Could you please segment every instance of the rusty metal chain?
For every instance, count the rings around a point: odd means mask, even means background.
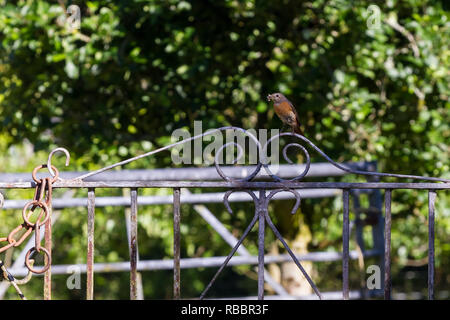
[[[26,298],[20,289],[19,286],[25,284],[29,282],[32,276],[32,272],[28,271],[27,275],[22,279],[16,279],[6,268],[6,267],[1,259],[0,262],[0,270],[2,271],[3,277],[5,280],[10,282],[11,284],[15,289],[17,293],[22,300],[27,300]],[[33,265],[35,260],[31,259],[30,261],[31,265]]]
[[[34,230],[35,245],[26,253],[25,260],[25,264],[29,271],[27,276],[21,280],[17,280],[9,273],[0,259],[0,266],[4,279],[10,282],[14,287],[21,298],[26,299],[17,285],[24,284],[30,280],[32,273],[41,274],[46,272],[49,268],[51,264],[51,255],[48,250],[41,245],[40,228],[48,222],[51,217],[52,188],[52,184],[59,179],[59,171],[51,164],[51,168],[55,175],[47,178],[37,179],[36,174],[40,169],[48,167],[44,164],[36,167],[32,173],[33,179],[36,183],[35,193],[32,201],[28,202],[24,207],[22,211],[22,217],[24,222],[12,230],[7,237],[0,237],[0,243],[7,242],[7,244],[0,248],[0,254],[11,248],[20,246],[30,235]],[[34,255],[42,252],[45,254],[44,265],[40,270],[34,268]],[[31,218],[36,208],[40,208],[39,213],[34,223]],[[23,232],[19,237],[18,233],[22,231]]]

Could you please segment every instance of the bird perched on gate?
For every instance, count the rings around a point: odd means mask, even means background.
[[[282,121],[282,122],[290,127],[293,133],[297,133],[303,135],[304,135],[302,130],[300,127],[300,123],[297,111],[293,105],[283,94],[279,93],[268,94],[267,99],[269,101],[274,101],[274,108],[275,112]]]

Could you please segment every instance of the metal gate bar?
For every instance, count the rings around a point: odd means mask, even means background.
[[[66,166],[70,158],[69,152],[63,148],[57,148],[50,153],[47,164],[36,167],[33,171],[33,182],[0,182],[0,188],[11,189],[27,189],[36,188],[35,194],[40,196],[34,203],[46,208],[41,202],[47,181],[50,196],[52,188],[88,188],[87,255],[86,271],[87,275],[87,288],[86,299],[91,300],[94,296],[94,238],[95,216],[95,188],[130,188],[131,215],[130,222],[130,299],[136,299],[137,295],[136,282],[138,265],[137,254],[137,224],[138,188],[173,188],[174,250],[173,266],[174,274],[174,299],[180,299],[180,271],[181,267],[180,246],[180,222],[181,188],[224,188],[228,189],[224,196],[224,204],[231,214],[228,197],[236,191],[246,192],[253,198],[255,209],[253,219],[201,295],[200,300],[204,297],[221,272],[225,268],[248,234],[258,221],[258,299],[264,299],[265,231],[266,223],[281,242],[320,300],[323,296],[273,223],[268,212],[268,205],[274,195],[281,192],[291,192],[297,201],[291,211],[292,215],[299,208],[301,197],[296,189],[341,189],[343,194],[342,265],[342,295],[344,299],[350,299],[349,271],[350,249],[350,216],[349,199],[354,190],[375,190],[370,195],[370,205],[381,209],[379,190],[385,190],[385,204],[384,239],[378,238],[377,232],[382,229],[381,217],[377,217],[376,227],[372,228],[375,249],[384,250],[384,289],[385,299],[391,298],[391,204],[392,190],[401,189],[428,190],[428,299],[434,299],[435,227],[435,201],[438,190],[450,190],[450,180],[441,178],[377,172],[368,168],[353,167],[335,162],[313,143],[302,135],[291,133],[281,133],[270,138],[263,146],[251,133],[241,128],[229,126],[211,130],[207,132],[102,168],[68,180],[58,178],[59,173],[51,163],[51,157],[57,151],[63,151],[66,155]],[[223,181],[212,181],[206,178],[199,181],[171,181],[166,179],[156,180],[85,181],[83,180],[111,169],[197,139],[226,130],[238,131],[254,142],[258,148],[258,164],[249,172],[244,170],[240,178],[230,177],[220,168],[219,157],[224,148],[230,146],[239,147],[234,141],[224,144],[215,154],[215,169]],[[289,147],[299,148],[305,154],[305,163],[301,174],[288,179],[273,174],[266,158],[268,145],[275,139],[279,139],[284,136],[291,136],[300,140],[329,162],[335,170],[365,176],[370,182],[301,182],[311,168],[311,159],[306,148],[299,144],[288,143],[283,150],[283,156],[287,162],[292,163],[286,152]],[[39,220],[34,224],[27,221],[25,211],[31,203],[27,203],[23,209],[24,225],[27,229],[27,235],[35,231],[36,245],[33,249],[38,252],[41,248],[39,242]],[[12,230],[7,238],[0,238],[2,242],[9,242],[0,248],[1,252],[18,245],[26,238],[15,240],[13,236],[21,226]],[[379,177],[391,177],[429,181],[422,183],[379,183]],[[45,278],[45,298],[51,298],[51,274],[49,270]],[[45,166],[53,177],[37,180],[35,173]],[[51,246],[50,225],[48,225],[46,238]],[[31,269],[27,255],[25,259],[30,272],[40,273]],[[253,181],[258,176],[271,181]],[[45,267],[50,267],[50,254],[46,252],[49,262]],[[265,174],[261,174],[261,168],[265,168]],[[50,215],[46,209],[46,221]]]
[[[93,300],[94,292],[94,272],[93,268],[94,260],[94,238],[95,216],[95,188],[88,188],[88,209],[87,236],[88,240],[87,249],[87,285],[86,300]]]
[[[138,210],[137,195],[138,191],[137,188],[132,188],[130,194],[131,203],[130,222],[130,241],[129,245],[130,249],[130,300],[137,300],[138,295],[137,290],[137,266],[138,252],[137,248],[138,244],[137,219],[137,208]]]

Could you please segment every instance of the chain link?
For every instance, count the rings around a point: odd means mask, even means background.
[[[27,276],[22,279],[16,279],[7,269],[2,260],[0,260],[0,268],[2,272],[3,278],[7,281],[11,283],[11,284],[15,289],[17,293],[22,300],[27,300],[26,298],[19,287],[19,285],[23,285],[29,282],[32,276],[32,272],[28,270]],[[32,265],[34,264],[34,260],[30,260],[30,261]]]
[[[27,300],[17,285],[27,283],[31,278],[32,273],[41,274],[46,272],[49,268],[51,264],[51,256],[47,249],[41,246],[40,228],[51,218],[52,184],[59,178],[59,171],[52,165],[51,167],[56,174],[52,177],[37,179],[36,175],[37,171],[48,166],[44,164],[36,167],[32,173],[33,179],[36,183],[35,193],[32,201],[28,202],[24,207],[22,211],[22,217],[24,222],[12,230],[7,237],[0,237],[0,243],[7,242],[7,244],[0,248],[0,254],[11,248],[20,246],[30,235],[34,231],[35,242],[33,247],[28,251],[25,257],[25,264],[29,271],[27,276],[21,280],[17,280],[9,273],[0,259],[0,266],[4,279],[10,282],[14,287],[21,298]],[[46,257],[44,260],[44,266],[39,270],[34,268],[34,262],[33,255],[43,252]],[[34,223],[31,218],[36,208],[40,208],[39,213]],[[0,207],[3,205],[4,199],[0,193]],[[16,236],[23,230],[25,230],[20,237]]]

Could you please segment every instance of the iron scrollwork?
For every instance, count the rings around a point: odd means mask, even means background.
[[[231,194],[237,191],[247,192],[253,200],[255,207],[253,218],[244,232],[201,295],[200,299],[204,298],[206,294],[243,242],[258,220],[258,296],[261,300],[264,296],[264,245],[265,237],[264,232],[266,223],[285,248],[318,297],[322,299],[321,293],[288,245],[272,221],[268,211],[269,203],[278,192],[289,192],[293,194],[296,201],[290,214],[297,212],[301,202],[301,197],[295,186],[295,182],[299,182],[307,176],[311,166],[311,158],[306,146],[312,149],[335,167],[348,173],[369,176],[405,178],[429,181],[450,183],[450,180],[441,178],[406,175],[356,170],[345,165],[334,161],[306,137],[295,133],[280,133],[271,137],[263,146],[259,141],[250,131],[238,127],[229,126],[210,130],[203,133],[143,154],[79,176],[69,180],[65,180],[59,177],[59,172],[51,163],[53,155],[57,152],[63,152],[66,157],[66,167],[70,162],[70,152],[64,148],[56,148],[49,154],[47,164],[39,166],[33,171],[33,178],[36,183],[36,191],[34,200],[26,205],[23,211],[24,224],[13,230],[7,238],[0,238],[0,242],[9,242],[6,246],[0,248],[0,253],[23,242],[28,235],[35,231],[36,245],[27,253],[26,264],[30,272],[24,280],[15,280],[2,265],[3,276],[11,281],[20,295],[24,298],[17,285],[25,283],[31,277],[31,273],[43,273],[48,269],[51,263],[51,253],[47,252],[45,248],[40,246],[40,227],[50,220],[51,212],[51,192],[53,183],[57,184],[66,181],[79,182],[86,178],[96,175],[100,173],[158,153],[212,134],[228,130],[233,130],[245,135],[257,146],[258,156],[257,164],[252,172],[241,178],[230,177],[221,169],[219,159],[225,148],[233,146],[237,148],[238,156],[231,164],[236,165],[241,158],[245,156],[242,146],[235,142],[229,142],[221,146],[216,152],[214,159],[214,164],[219,177],[230,184],[233,188],[224,194],[223,202],[227,210],[232,213],[229,201]],[[301,143],[290,143],[284,146],[282,153],[285,161],[291,164],[295,163],[288,157],[288,150],[294,148],[303,152],[305,160],[303,171],[298,175],[289,179],[284,179],[273,173],[267,159],[268,146],[275,140],[287,136],[299,139]],[[260,172],[263,167],[272,181],[280,183],[280,187],[276,189],[271,189],[260,186],[253,188],[240,188],[240,183],[252,182]],[[47,256],[47,262],[42,270],[33,269],[34,260],[29,257],[31,253],[40,252],[42,250]],[[30,222],[26,210],[31,205],[31,211],[40,206],[41,211],[35,223]],[[49,170],[51,177],[39,180],[35,177],[36,171],[45,167]],[[19,229],[26,229],[25,235],[17,240],[13,237]],[[0,192],[0,209],[4,203],[4,197]],[[51,232],[50,224],[47,229]],[[256,189],[260,194],[255,194]]]

